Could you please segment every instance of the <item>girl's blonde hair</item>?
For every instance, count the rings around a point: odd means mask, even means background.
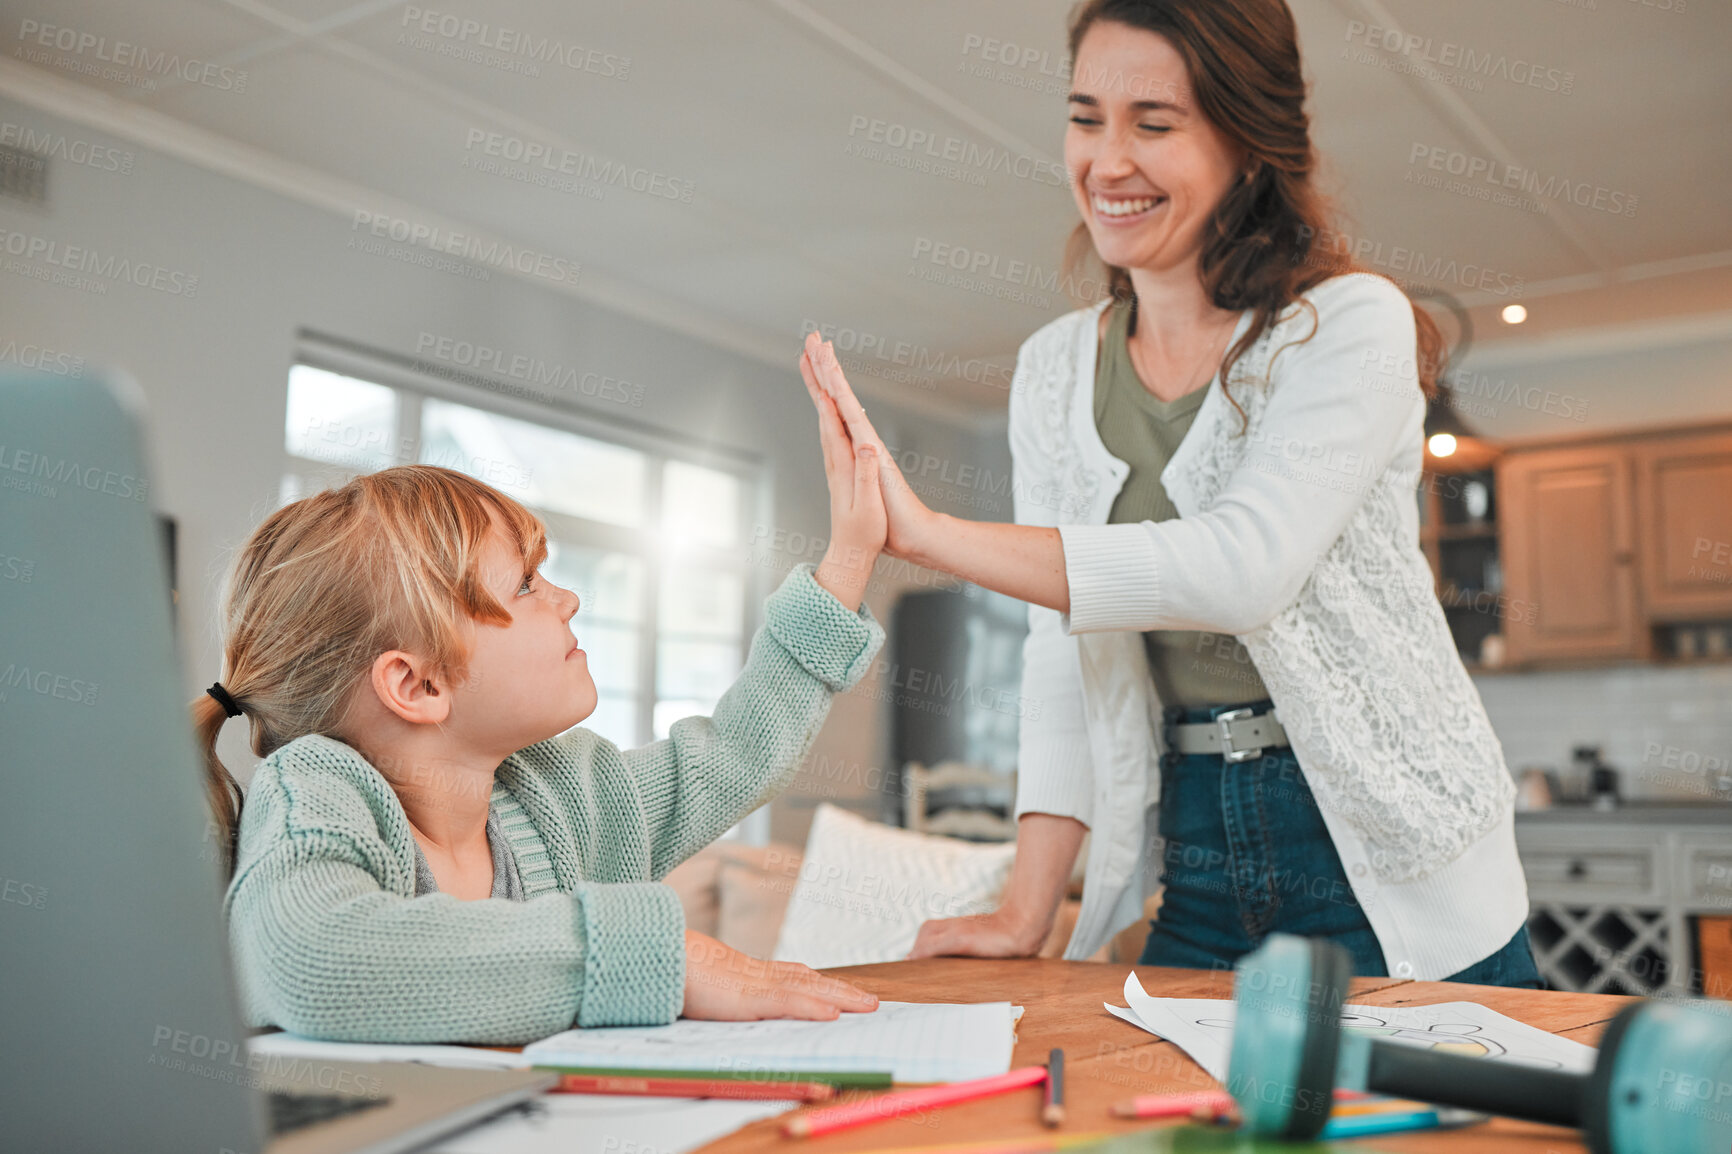
[[[387,469],[287,505],[271,515],[251,534],[234,562],[221,610],[223,645],[222,687],[249,719],[252,750],[261,757],[306,734],[334,735],[343,724],[354,692],[379,654],[398,648],[429,659],[438,675],[461,678],[468,657],[467,622],[510,623],[510,613],[485,589],[479,567],[483,545],[495,524],[514,542],[528,569],[538,568],[547,555],[544,527],[534,515],[508,496],[457,471],[416,464]],[[197,741],[202,752],[221,859],[232,872],[242,791],[215,754],[216,739],[228,714],[215,698],[203,694],[190,705]]]

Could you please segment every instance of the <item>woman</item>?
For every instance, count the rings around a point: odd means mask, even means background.
[[[1513,838],[1513,786],[1479,698],[1457,655],[1416,538],[1423,416],[1442,348],[1437,329],[1393,283],[1323,249],[1330,218],[1316,190],[1294,21],[1283,0],[1090,0],[1071,19],[1072,88],[1065,154],[1085,238],[1111,271],[1112,301],[1066,315],[1035,333],[1020,349],[1009,408],[1017,524],[972,523],[927,510],[882,452],[891,553],[1030,602],[1023,698],[1041,704],[1021,725],[1018,858],[1002,906],[993,914],[925,923],[912,955],[1032,956],[1047,936],[1086,831],[1091,833],[1084,898],[1067,957],[1085,957],[1142,914],[1146,880],[1158,875],[1164,891],[1142,964],[1227,967],[1274,931],[1329,937],[1349,948],[1358,974],[1537,986],[1526,934],[1527,893]],[[828,348],[810,338],[801,369],[833,398],[855,441],[882,446]]]

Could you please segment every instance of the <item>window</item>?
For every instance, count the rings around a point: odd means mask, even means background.
[[[598,709],[582,724],[625,748],[662,738],[679,717],[709,713],[739,672],[763,592],[747,563],[745,528],[763,488],[760,469],[752,461],[688,452],[628,430],[614,436],[550,408],[500,398],[442,380],[419,381],[393,363],[353,375],[299,363],[289,375],[285,435],[288,464],[281,491],[284,503],[360,473],[410,462],[436,464],[467,473],[514,497],[541,517],[548,530],[547,578],[578,593],[581,604],[572,629],[585,648],[598,691]]]

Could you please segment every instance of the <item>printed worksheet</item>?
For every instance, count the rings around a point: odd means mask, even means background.
[[[1474,1002],[1461,1001],[1422,1006],[1377,1007],[1348,1004],[1342,1010],[1342,1027],[1394,1042],[1534,1067],[1585,1073],[1592,1069],[1596,1051],[1591,1047],[1524,1024]],[[1232,1000],[1160,998],[1148,994],[1133,971],[1125,981],[1126,1008],[1107,1004],[1104,1008],[1117,1017],[1179,1046],[1217,1081],[1226,1081],[1236,1007]]]

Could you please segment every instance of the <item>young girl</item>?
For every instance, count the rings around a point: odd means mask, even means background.
[[[861,596],[887,527],[872,453],[852,451],[830,398],[815,393],[831,499],[832,542],[822,563],[798,565],[771,596],[742,673],[709,717],[684,718],[654,745],[625,751],[577,725],[595,709],[597,690],[569,626],[580,599],[536,573],[547,552],[542,524],[512,499],[460,473],[422,465],[388,469],[281,508],[256,529],[238,556],[224,608],[224,677],[192,705],[221,830],[238,834],[225,906],[247,1020],[339,1041],[520,1043],[575,1026],[663,1024],[674,1019],[826,1018],[876,1008],[875,996],[802,966],[754,960],[685,928],[679,898],[658,879],[785,787],[823,724],[832,694],[856,684],[885,638]],[[215,737],[226,718],[245,715],[261,762],[245,798],[215,756]]]

